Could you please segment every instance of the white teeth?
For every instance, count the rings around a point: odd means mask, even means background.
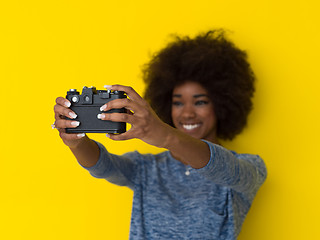
[[[200,126],[200,124],[185,124],[183,125],[182,125],[184,129],[188,130],[192,130]]]

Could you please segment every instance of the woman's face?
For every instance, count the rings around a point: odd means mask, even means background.
[[[204,139],[218,144],[216,133],[216,129],[217,121],[214,111],[213,101],[209,98],[208,93],[199,83],[189,81],[181,85],[176,86],[173,91],[172,100],[172,109],[171,113],[174,126],[178,129],[187,134],[198,139]]]

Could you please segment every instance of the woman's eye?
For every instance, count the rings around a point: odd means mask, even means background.
[[[177,101],[173,101],[172,104],[174,106],[182,106],[183,105],[182,102]]]
[[[210,102],[203,100],[199,100],[201,101],[197,101],[196,100],[195,105],[205,105],[209,103]]]

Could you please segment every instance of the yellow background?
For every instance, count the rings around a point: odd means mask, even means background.
[[[144,87],[141,77],[141,66],[149,60],[150,54],[165,46],[171,33],[194,35],[212,28],[221,27],[231,30],[230,38],[239,46],[248,51],[253,68],[258,78],[254,110],[250,116],[248,128],[232,142],[224,143],[231,149],[261,155],[267,164],[269,175],[254,201],[239,238],[243,240],[298,239],[316,239],[319,235],[319,177],[320,92],[319,73],[319,6],[316,0],[294,1],[264,0],[188,1],[184,0],[86,1],[18,1],[13,0],[0,2],[0,64],[1,96],[0,101],[1,157],[0,239],[128,239],[132,196],[132,191],[93,178],[81,168],[59,138],[56,130],[52,130],[54,101],[57,96],[64,96],[69,88],[81,89],[85,85],[102,89],[103,85],[119,83],[132,86],[142,95]],[[95,134],[93,138],[102,142],[115,154],[137,149],[141,152],[156,152],[160,151],[137,140],[122,142],[112,142],[103,135]]]

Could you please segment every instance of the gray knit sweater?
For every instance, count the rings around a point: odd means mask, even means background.
[[[247,154],[237,154],[211,142],[205,141],[210,146],[211,156],[209,163],[201,169],[193,169],[174,159],[168,151],[158,154],[141,154],[137,152],[130,152],[121,156],[108,153],[103,144],[97,143],[100,149],[100,157],[96,165],[90,168],[86,168],[94,177],[103,178],[114,184],[128,187],[134,191],[130,233],[130,239],[166,239],[170,240],[195,239],[203,240],[210,239],[225,239],[232,240],[237,238],[244,220],[258,189],[264,181],[267,174],[265,164],[259,156]]]

